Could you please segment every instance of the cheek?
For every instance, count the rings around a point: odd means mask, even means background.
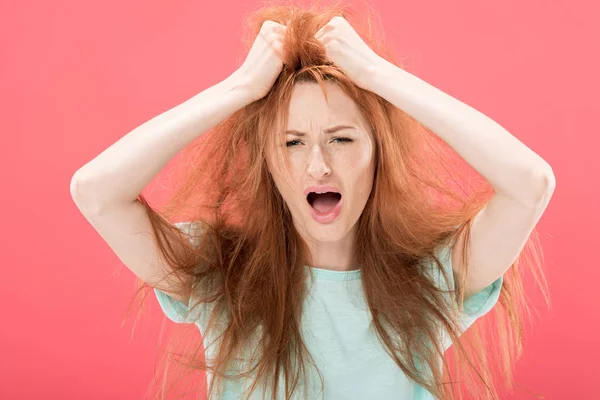
[[[372,150],[369,146],[362,146],[356,148],[350,155],[350,156],[346,161],[347,167],[351,168],[356,171],[359,170],[366,170],[371,168],[372,163],[373,159]]]
[[[365,149],[363,148],[354,155],[348,162],[347,171],[351,171],[352,176],[355,183],[356,193],[358,197],[363,199],[368,197],[372,188],[374,171],[374,156],[369,148]]]

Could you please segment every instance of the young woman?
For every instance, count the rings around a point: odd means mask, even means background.
[[[136,128],[83,167],[72,178],[71,193],[80,210],[130,270],[154,291],[163,310],[172,321],[197,325],[203,337],[205,353],[194,360],[207,372],[210,396],[221,399],[411,399],[452,398],[445,352],[452,345],[458,368],[465,365],[470,380],[458,382],[476,398],[497,398],[485,355],[496,349],[510,361],[520,351],[521,313],[526,311],[519,260],[554,190],[554,177],[550,165],[488,117],[401,69],[372,42],[369,46],[350,23],[348,10],[334,7],[318,10],[276,6],[259,10],[248,21],[255,39],[242,66],[223,81]],[[182,149],[186,178],[161,214],[151,208],[140,192]],[[483,188],[465,192],[466,180],[443,153],[449,148],[485,179]],[[473,323],[498,303],[493,342],[487,345]],[[540,258],[526,266],[543,289]],[[509,384],[511,364],[502,362]]]

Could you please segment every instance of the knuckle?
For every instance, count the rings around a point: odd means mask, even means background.
[[[267,34],[273,30],[273,27],[277,24],[273,21],[269,20],[265,20],[262,24],[260,30],[261,33],[266,35]]]
[[[328,46],[329,44],[329,49],[335,51],[339,50],[341,46],[340,45],[340,40],[336,37],[334,37],[329,41]]]
[[[270,32],[265,35],[265,39],[268,43],[272,44],[276,42],[278,39],[278,35],[272,32]]]

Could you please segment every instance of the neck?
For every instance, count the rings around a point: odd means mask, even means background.
[[[307,265],[311,267],[337,271],[349,271],[359,269],[354,256],[355,230],[356,226],[342,238],[336,241],[326,241],[306,240],[311,253]]]

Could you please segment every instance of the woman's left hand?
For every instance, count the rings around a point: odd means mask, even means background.
[[[362,39],[346,19],[340,16],[335,16],[328,23],[318,30],[314,37],[322,43],[325,48],[327,58],[337,66],[358,86],[366,90],[370,90],[373,74],[376,73],[377,69],[385,60],[373,51]]]

